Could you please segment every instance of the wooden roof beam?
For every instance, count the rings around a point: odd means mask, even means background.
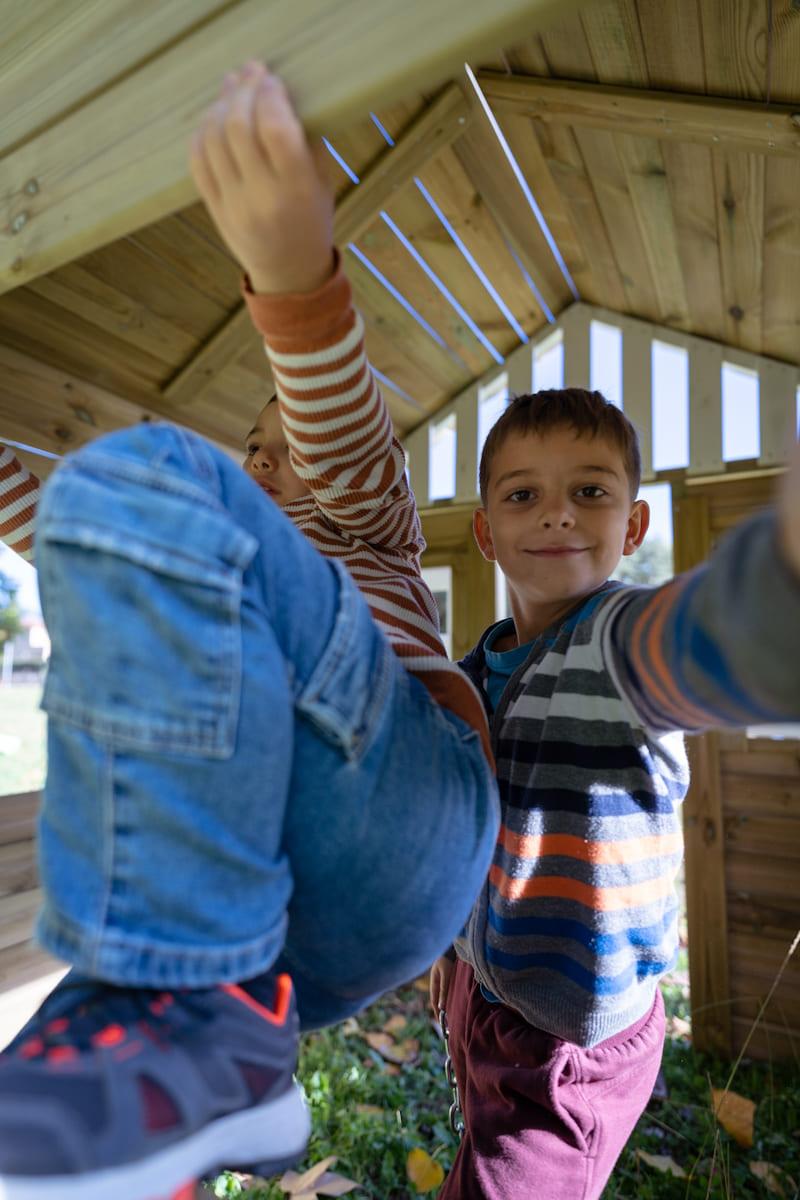
[[[169,43],[139,66],[98,88],[88,69],[83,102],[73,98],[73,109],[0,159],[0,291],[10,289],[188,205],[195,195],[187,164],[187,141],[205,108],[213,101],[224,71],[255,56],[261,56],[285,78],[308,128],[321,132],[452,75],[469,54],[483,54],[534,32],[544,19],[563,15],[564,0],[426,0],[305,0],[300,6],[280,0],[237,0]],[[121,37],[131,38],[141,6],[137,0],[129,0],[127,26],[121,26]],[[131,51],[130,68],[136,65],[136,53]],[[95,5],[98,20],[104,6]]]
[[[498,114],[508,112],[555,124],[590,127],[613,132],[645,136],[673,142],[706,145],[721,149],[787,157],[800,161],[800,105],[764,104],[714,97],[645,90],[487,72],[477,74],[484,95]]]
[[[375,219],[381,207],[427,163],[465,131],[473,112],[460,88],[452,83],[410,125],[396,141],[394,147],[387,147],[362,176],[361,183],[349,190],[337,205],[334,230],[337,244],[343,246],[352,241]],[[197,400],[226,366],[237,359],[247,347],[252,336],[252,326],[247,308],[243,303],[186,363],[163,389],[164,398],[172,404],[178,405]]]

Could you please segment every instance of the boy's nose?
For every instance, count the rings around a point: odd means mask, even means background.
[[[541,521],[543,528],[571,528],[574,524],[574,518],[571,513],[566,510],[554,510],[542,514]]]

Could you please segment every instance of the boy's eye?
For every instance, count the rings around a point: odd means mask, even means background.
[[[522,488],[514,491],[508,495],[507,500],[513,503],[522,503],[530,499],[533,493],[530,489]]]
[[[586,485],[578,490],[578,494],[588,498],[598,498],[606,495],[607,493],[603,488],[597,485]]]
[[[247,456],[249,457],[256,453],[259,448],[255,445],[247,445],[246,450]]]

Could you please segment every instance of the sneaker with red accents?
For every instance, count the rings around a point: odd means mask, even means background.
[[[241,987],[232,985],[192,991],[160,991],[118,987],[69,975],[0,1057],[0,1200],[147,1200],[171,1194],[190,1181],[222,1167],[244,1170],[256,1166],[262,1175],[281,1171],[303,1157],[310,1124],[303,1096],[293,1079],[297,1050],[298,1028],[291,980],[285,975],[265,975]]]

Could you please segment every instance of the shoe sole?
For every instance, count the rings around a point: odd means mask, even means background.
[[[0,1176],[0,1200],[110,1200],[151,1200],[169,1196],[221,1164],[231,1169],[240,1169],[254,1163],[262,1164],[262,1169],[273,1174],[295,1164],[303,1157],[310,1130],[310,1118],[302,1092],[294,1085],[291,1090],[270,1103],[219,1119],[179,1143],[138,1162],[81,1174],[38,1177],[24,1176]]]

